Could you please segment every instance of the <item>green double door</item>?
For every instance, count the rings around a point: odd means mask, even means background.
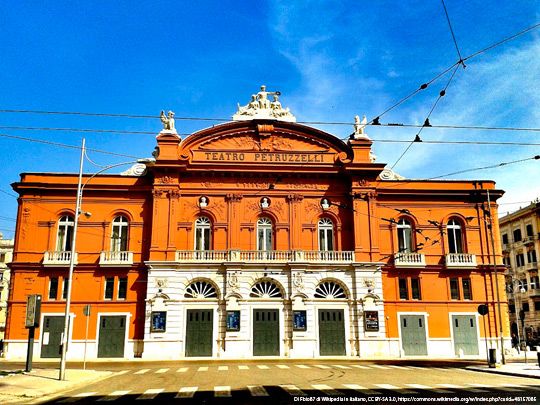
[[[64,324],[65,316],[45,316],[43,320],[41,344],[41,358],[60,358],[60,347],[62,336],[64,329]]]
[[[126,316],[109,315],[111,316],[101,316],[100,319],[99,331],[98,350],[98,358],[120,358],[124,357],[124,353],[126,334]]]
[[[187,310],[186,319],[186,357],[207,357],[212,356],[213,322],[213,312],[211,309],[207,310],[196,309],[192,310]]]
[[[401,340],[404,354],[408,356],[413,355],[427,355],[427,347],[426,332],[425,315],[400,315],[400,324]]]
[[[280,356],[279,333],[279,313],[277,309],[254,309],[253,314],[253,356]]]
[[[455,354],[459,355],[461,350],[464,355],[478,355],[479,353],[477,327],[475,315],[452,315],[452,323],[454,343]]]
[[[346,355],[345,344],[344,310],[340,309],[318,309],[319,331],[319,348],[321,356],[336,355]]]

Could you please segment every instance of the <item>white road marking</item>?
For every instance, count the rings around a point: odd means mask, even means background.
[[[470,383],[467,384],[467,390],[471,392],[487,392],[490,391],[486,388],[493,388],[493,386],[488,385],[484,384]]]
[[[216,386],[214,387],[215,397],[231,397],[231,387],[229,386]]]
[[[120,398],[121,396],[126,395],[130,392],[132,391],[130,390],[124,390],[122,391],[114,391],[99,399],[97,401],[101,402],[104,401],[114,401]]]
[[[296,367],[303,369],[309,369],[312,368],[306,365],[296,365]]]
[[[458,389],[462,389],[463,387],[453,384],[451,384],[441,383],[436,385],[441,386],[447,388]]]
[[[249,385],[247,386],[252,396],[269,396],[269,394],[263,386],[257,385]]]
[[[351,366],[357,368],[362,369],[369,369],[369,367],[361,365],[353,365]]]
[[[131,371],[129,370],[124,370],[116,372],[115,371],[115,376],[117,376],[125,374]]]
[[[158,370],[157,369],[156,374],[160,374],[165,373],[170,370],[168,369],[170,368],[163,368]]]
[[[424,385],[420,384],[404,384],[412,388],[424,390],[427,390],[439,393],[452,393],[452,391],[434,387]]]
[[[180,368],[176,371],[179,373],[182,373],[187,372],[188,368],[186,367],[182,367],[184,368]]]
[[[277,365],[278,368],[283,369],[289,369],[289,366],[285,365]]]
[[[249,366],[241,365],[240,366],[239,364],[238,369],[243,370],[249,370]]]
[[[350,367],[342,365],[334,365],[332,366],[338,368],[343,369],[350,369]]]
[[[380,392],[366,388],[366,387],[356,384],[343,384],[346,388],[365,393],[365,394],[372,395],[380,395]]]
[[[134,374],[138,375],[148,373],[146,372],[150,371],[150,369],[142,369],[138,371],[134,373]]]
[[[371,365],[372,368],[382,369],[385,370],[386,370],[390,367],[379,365]]]
[[[389,384],[375,384],[376,387],[387,390],[397,391],[401,393],[413,393],[415,392],[405,388],[402,388]]]
[[[136,400],[146,400],[153,399],[159,394],[165,390],[163,388],[159,388],[157,389],[150,389],[146,390],[143,394],[136,398]]]
[[[175,397],[176,398],[192,398],[198,389],[198,387],[181,387],[179,391]]]
[[[296,396],[306,396],[306,394],[296,386],[294,385],[280,385],[281,388],[291,395]]]
[[[230,368],[227,366],[219,366],[218,369],[218,371],[226,371]]]
[[[323,384],[316,384],[311,386],[314,388],[322,392],[327,395],[332,396],[336,396],[340,395],[340,393],[331,387],[327,385]]]
[[[395,369],[404,370],[407,368],[403,366],[392,365],[388,365],[387,367]]]
[[[330,369],[331,367],[324,365],[316,365],[314,366],[322,369]]]
[[[256,366],[260,369],[269,369],[269,367],[265,365],[258,365]]]
[[[201,371],[200,372],[204,371],[208,371],[208,367],[206,366],[201,366],[203,367],[199,367],[197,371]]]
[[[89,397],[94,395],[98,393],[96,392],[84,392],[86,393],[81,393],[76,395],[72,397],[67,398],[61,401],[58,402],[62,403],[68,403],[75,402],[83,398]]]

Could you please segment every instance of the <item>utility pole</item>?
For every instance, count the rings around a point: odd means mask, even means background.
[[[502,315],[500,297],[499,289],[498,274],[496,262],[495,245],[493,231],[493,216],[491,210],[491,206],[489,189],[486,189],[487,193],[487,198],[489,213],[489,220],[490,218],[489,226],[491,239],[493,262],[493,269],[495,280],[495,288],[496,292],[497,308],[499,319],[499,326],[501,349],[501,355],[502,365],[506,364],[504,349],[503,327],[502,320],[503,320]]]

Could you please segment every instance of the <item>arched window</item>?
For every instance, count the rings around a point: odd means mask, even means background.
[[[215,287],[211,284],[205,281],[195,281],[190,284],[186,289],[185,298],[195,298],[199,299],[206,298],[217,298],[217,293]]]
[[[449,249],[449,253],[463,253],[463,240],[462,229],[461,225],[458,221],[454,219],[450,219],[447,225],[448,243]]]
[[[260,281],[253,285],[251,290],[250,297],[259,298],[282,298],[283,296],[281,289],[277,286],[275,282],[271,281]]]
[[[400,252],[410,253],[414,248],[413,246],[412,229],[411,223],[405,218],[401,218],[397,223],[398,243],[398,248]]]
[[[330,219],[326,218],[321,218],[318,223],[319,239],[319,251],[334,251],[334,243],[333,230],[334,228],[333,223]]]
[[[202,251],[210,250],[211,230],[211,223],[208,217],[199,217],[195,222],[195,250]]]
[[[65,215],[61,217],[58,224],[57,242],[56,251],[71,251],[72,247],[73,234],[74,222],[74,217]]]
[[[111,242],[111,251],[117,252],[126,251],[128,250],[128,227],[129,223],[127,218],[123,216],[118,216],[113,219],[112,225]]]
[[[315,291],[314,297],[317,298],[336,299],[340,299],[347,298],[344,289],[338,283],[331,281],[325,281],[320,283],[317,287]]]
[[[273,250],[272,222],[269,218],[263,217],[258,220],[257,225],[257,250],[262,251],[269,251]]]

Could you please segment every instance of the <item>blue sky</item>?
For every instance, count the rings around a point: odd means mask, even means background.
[[[160,109],[173,110],[178,117],[231,118],[237,103],[246,104],[262,83],[282,93],[281,101],[302,121],[352,122],[355,114],[372,118],[458,60],[441,1],[262,1],[258,2],[192,1],[55,1],[0,2],[0,109],[91,112],[158,116]],[[540,28],[468,61],[466,69],[459,69],[431,117],[431,124],[446,124],[515,127],[540,127]],[[466,56],[540,21],[540,3],[533,1],[469,1],[445,0],[462,56]],[[460,170],[540,155],[540,146],[436,145],[416,143],[394,169],[406,178],[427,178]],[[77,172],[79,151],[0,137],[0,156],[2,163],[0,190],[12,193],[10,183],[19,180],[19,173],[32,171]],[[158,119],[143,119],[0,113],[0,126],[81,128],[159,132],[161,125]],[[540,161],[531,161],[490,170],[471,172],[453,178],[497,180],[497,186],[507,191],[500,209],[504,213],[540,196]],[[155,145],[154,135],[85,133],[88,147],[141,157],[149,156]],[[421,124],[450,76],[444,77],[382,118],[381,122]],[[537,132],[517,132],[426,129],[420,134],[424,140],[466,140],[540,143]],[[0,129],[0,133],[80,146],[81,133],[71,132]],[[0,233],[12,237],[17,200],[0,191]],[[413,139],[417,128],[368,127],[367,133],[374,139]],[[374,142],[378,162],[393,164],[408,144]],[[180,133],[190,133],[219,122],[185,120],[176,122]],[[341,125],[316,125],[341,138],[351,133],[353,127]],[[90,152],[92,160],[104,165],[122,162],[125,158]],[[87,162],[85,168],[89,173],[99,169]]]

